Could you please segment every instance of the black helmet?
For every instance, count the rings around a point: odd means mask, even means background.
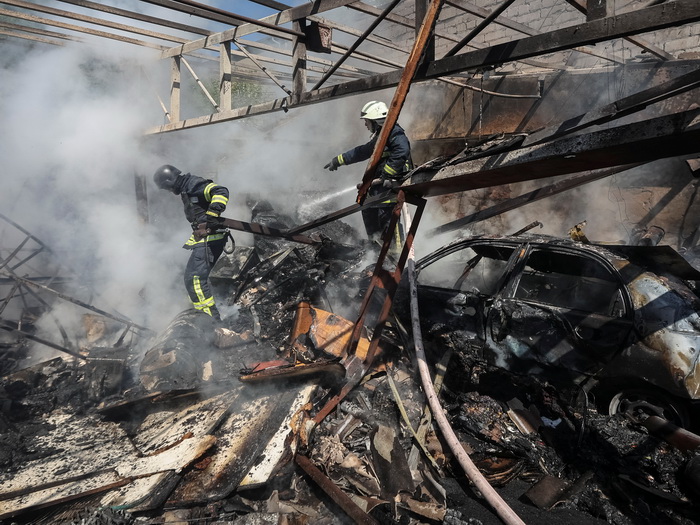
[[[157,169],[153,177],[156,186],[164,190],[173,191],[177,179],[180,175],[181,171],[170,165],[164,165]]]

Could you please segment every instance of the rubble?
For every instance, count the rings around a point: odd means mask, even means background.
[[[68,354],[2,376],[0,383],[0,484],[0,520],[15,524],[40,523],[160,524],[165,523],[407,523],[500,524],[435,427],[418,374],[411,333],[399,316],[388,318],[373,364],[356,383],[350,382],[355,363],[345,355],[372,273],[370,246],[332,243],[300,247],[290,242],[266,239],[257,246],[239,248],[222,259],[212,275],[225,319],[220,323],[194,310],[183,311],[141,352],[130,346],[109,346],[108,323],[86,316],[79,358]],[[697,435],[655,417],[642,422],[599,412],[593,398],[576,384],[513,372],[484,361],[463,338],[466,326],[446,324],[427,332],[426,348],[435,388],[459,443],[488,482],[525,522],[690,524],[698,521]],[[364,360],[370,352],[371,323],[356,343],[354,359]],[[287,227],[269,208],[263,207],[272,224]]]

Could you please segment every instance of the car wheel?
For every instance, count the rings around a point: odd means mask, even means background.
[[[610,399],[608,410],[609,415],[624,414],[636,422],[642,422],[646,417],[654,415],[665,419],[680,427],[688,428],[689,422],[688,412],[683,406],[676,403],[666,395],[658,391],[643,389],[630,389],[619,392]]]

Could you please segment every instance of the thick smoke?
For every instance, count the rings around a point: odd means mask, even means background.
[[[168,104],[169,63],[159,60],[156,51],[111,42],[98,47],[76,44],[60,47],[13,44],[18,54],[3,57],[0,93],[1,131],[0,156],[3,160],[3,190],[0,196],[2,213],[43,241],[51,250],[50,265],[61,267],[61,274],[74,280],[74,286],[63,289],[66,294],[155,330],[163,328],[178,312],[190,306],[181,277],[189,253],[181,248],[191,231],[184,218],[179,197],[157,190],[150,180],[156,168],[165,163],[230,187],[231,199],[225,216],[246,221],[251,219],[246,200],[250,194],[290,209],[305,201],[352,187],[360,180],[365,166],[359,164],[333,173],[322,168],[331,157],[370,138],[358,115],[366,96],[166,134],[144,134],[165,121],[156,93]],[[145,177],[148,185],[149,221],[144,223],[137,212],[135,176]],[[3,253],[8,254],[21,238],[11,227],[3,226]],[[352,190],[333,203],[342,207],[355,202]],[[237,244],[250,244],[253,240],[247,234],[233,232]],[[45,268],[33,268],[28,277],[45,273]],[[183,70],[183,92],[188,81]]]

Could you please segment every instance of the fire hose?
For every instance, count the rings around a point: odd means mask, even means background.
[[[508,505],[495,490],[477,468],[460,443],[444,413],[434,389],[427,364],[423,345],[419,319],[414,253],[412,246],[408,256],[406,268],[410,289],[410,304],[414,347],[424,391],[435,420],[447,444],[467,476],[506,525],[525,525],[521,519]],[[411,218],[405,204],[402,209],[405,229],[409,230]]]

